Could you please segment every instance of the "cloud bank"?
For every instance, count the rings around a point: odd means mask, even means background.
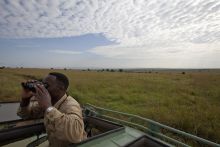
[[[72,55],[76,55],[81,54],[83,53],[78,51],[64,50],[60,50],[56,49],[54,50],[49,50],[50,53],[63,54]]]
[[[0,38],[34,38],[38,37],[42,38],[76,36],[92,33],[102,33],[108,39],[117,43],[116,45],[104,46],[93,48],[88,52],[109,58],[118,58],[152,60],[160,59],[160,63],[168,59],[174,59],[169,62],[178,60],[196,60],[207,57],[212,58],[212,54],[215,54],[214,58],[219,62],[220,55],[219,51],[220,45],[220,0],[120,0],[41,0],[2,0],[0,3]]]

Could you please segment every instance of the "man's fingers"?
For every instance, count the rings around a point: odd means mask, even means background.
[[[48,93],[47,89],[42,85],[40,83],[39,87],[43,93],[46,93],[44,94]]]
[[[42,93],[44,92],[42,86],[39,84],[38,83],[35,87]]]
[[[40,97],[42,96],[42,97],[49,94],[46,88],[42,85],[37,84],[35,87],[37,95]]]
[[[40,87],[36,85],[35,88],[36,92],[36,96],[40,98],[43,94],[42,90],[39,88]]]

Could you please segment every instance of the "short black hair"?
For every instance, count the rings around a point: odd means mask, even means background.
[[[56,72],[52,72],[48,74],[56,77],[56,81],[57,80],[62,83],[65,89],[66,91],[69,85],[69,81],[67,77],[67,76],[64,75],[64,74]]]

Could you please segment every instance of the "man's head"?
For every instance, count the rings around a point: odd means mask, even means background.
[[[47,84],[48,86],[47,90],[48,90],[51,96],[52,100],[54,99],[58,99],[65,94],[69,85],[69,81],[67,77],[64,74],[55,72],[52,72],[48,74],[43,80],[43,82]]]

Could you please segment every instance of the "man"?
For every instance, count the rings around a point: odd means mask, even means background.
[[[34,88],[35,88],[36,92],[34,93],[26,89],[23,89],[22,94],[22,98],[20,103],[20,107],[18,109],[18,115],[24,119],[31,118],[39,118],[44,116],[44,123],[48,136],[49,146],[54,147],[62,147],[66,146],[71,143],[77,143],[81,141],[86,138],[86,134],[84,130],[84,125],[83,121],[82,112],[79,103],[72,97],[65,94],[69,84],[68,78],[64,75],[60,73],[49,73],[47,77],[43,79],[43,83],[47,85],[47,90],[43,84],[36,84]]]

